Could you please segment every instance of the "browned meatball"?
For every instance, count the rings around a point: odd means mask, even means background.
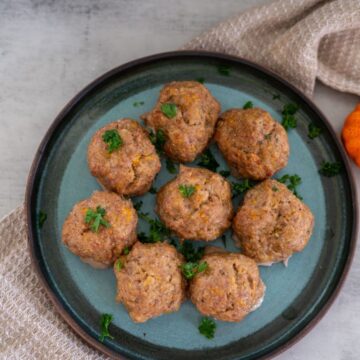
[[[231,189],[229,183],[221,176],[206,169],[180,166],[180,171],[177,177],[163,186],[157,193],[156,206],[156,210],[160,218],[166,226],[182,239],[199,240],[209,241],[214,240],[222,234],[226,229],[230,227],[233,214],[231,198]]]
[[[185,299],[185,293],[186,283],[182,276],[180,267],[183,262],[183,256],[176,251],[174,246],[164,243],[144,244],[137,242],[130,251],[129,255],[121,257],[114,265],[114,270],[117,281],[117,293],[116,300],[123,303],[133,321],[138,322],[144,322],[151,318],[155,317],[168,313],[178,311],[182,303]]]
[[[208,268],[203,272],[197,274],[190,283],[190,298],[197,308],[203,315],[213,317],[219,320],[232,322],[241,321],[247,314],[260,306],[264,297],[265,287],[260,277],[258,268],[255,261],[239,253],[233,253],[213,252],[204,256],[202,260],[208,263]]]
[[[88,164],[91,172],[106,189],[128,196],[136,196],[141,195],[149,190],[153,181],[161,166],[159,158],[154,147],[150,141],[148,134],[144,128],[135,121],[130,119],[124,119],[113,122],[98,130],[94,135],[90,143],[88,150]],[[115,149],[111,147],[111,143],[117,145]],[[107,134],[111,140],[105,141]]]
[[[285,167],[288,161],[289,153],[289,147],[287,134],[282,125],[273,120],[269,113],[261,109],[255,108],[253,109],[232,109],[225,112],[220,117],[215,134],[215,139],[234,176],[260,180],[270,177],[277,171]]]
[[[211,138],[214,132],[214,128],[220,111],[220,105],[211,94],[207,88],[198,82],[194,81],[185,81],[181,82],[172,82],[168,84],[161,90],[158,102],[152,111],[142,116],[147,125],[155,130],[160,130],[164,131],[166,141],[164,145],[164,150],[167,155],[174,160],[181,162],[191,162],[205,149]]]
[[[274,262],[285,261],[295,252],[302,251],[308,242],[311,235],[314,223],[314,218],[309,208],[301,201],[284,185],[273,179],[269,179],[264,181],[248,191],[245,196],[243,205],[239,209],[234,219],[233,224],[234,237],[237,239],[237,245],[240,246],[244,254],[252,258],[258,263],[265,265],[270,265]]]
[[[70,251],[79,256],[83,261],[88,263],[95,267],[103,268],[111,265],[122,252],[125,247],[130,246],[136,241],[137,214],[130,200],[126,200],[114,193],[99,191],[95,191],[91,197],[76,204],[68,216],[64,223],[62,231],[62,239],[65,245],[67,245]],[[96,225],[100,219],[102,223]]]

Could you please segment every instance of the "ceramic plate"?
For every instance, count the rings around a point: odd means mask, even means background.
[[[61,314],[75,331],[94,346],[109,355],[135,359],[253,359],[273,354],[287,347],[313,326],[334,298],[348,268],[355,244],[356,210],[353,184],[344,154],[325,118],[310,100],[286,82],[270,72],[244,60],[216,54],[197,52],[175,52],[157,55],[134,61],[113,70],[96,80],[77,95],[58,116],[46,135],[35,158],[27,186],[27,208],[29,240],[34,263],[49,294]],[[112,269],[96,270],[80,261],[61,243],[61,230],[65,218],[75,203],[89,196],[100,187],[87,169],[86,154],[89,141],[96,130],[108,123],[127,116],[139,121],[139,116],[153,107],[163,85],[174,80],[193,80],[202,78],[205,84],[220,102],[223,110],[234,107],[242,107],[247,100],[268,111],[277,121],[281,121],[281,111],[284,104],[295,103],[300,107],[297,117],[297,128],[288,131],[291,150],[289,165],[275,177],[286,174],[299,174],[303,180],[298,191],[315,216],[315,229],[309,243],[303,252],[292,257],[287,268],[282,264],[261,268],[261,276],[268,289],[262,306],[239,323],[217,322],[216,337],[210,341],[197,332],[200,315],[189,301],[185,302],[179,312],[162,316],[142,324],[133,323],[122,305],[115,303],[115,279]],[[100,330],[99,322],[102,313],[111,313],[115,317],[109,329],[115,338],[102,343],[98,341]],[[321,176],[318,171],[323,161],[340,162],[344,168],[342,174],[329,178]],[[176,175],[168,174],[163,160],[163,167],[154,184],[158,188]],[[148,193],[143,198],[143,211],[153,213],[155,195]],[[310,122],[323,129],[322,135],[312,141],[307,135]],[[229,230],[225,242],[218,240],[213,244],[236,251]],[[219,163],[219,169],[228,169],[215,144],[211,146],[211,150]],[[47,214],[47,220],[41,229],[37,226],[37,216],[40,210]],[[147,231],[147,225],[140,220],[139,231]],[[235,207],[241,199],[235,199]]]

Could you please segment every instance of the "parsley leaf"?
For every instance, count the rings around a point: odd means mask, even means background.
[[[289,190],[293,192],[295,196],[297,196],[301,201],[302,199],[302,198],[298,193],[296,189],[297,186],[301,184],[302,181],[300,176],[296,174],[292,175],[286,174],[281,177],[282,178],[277,179],[279,182],[285,184]]]
[[[202,257],[204,253],[205,248],[203,247],[199,247],[196,249],[190,241],[184,241],[179,247],[179,251],[185,258],[187,262],[198,262]]]
[[[117,150],[123,145],[123,141],[117,129],[113,129],[111,130],[107,130],[102,134],[102,138],[103,140],[107,145],[107,149],[108,153],[112,153],[113,151]]]
[[[232,188],[232,190],[235,196],[239,195],[245,192],[254,186],[249,180],[250,179],[245,179],[240,183],[231,182]]]
[[[141,208],[143,204],[143,201],[139,201],[135,203],[134,202],[134,207],[136,211],[139,211]]]
[[[106,211],[105,209],[100,207],[101,206],[97,206],[95,211],[92,209],[87,209],[85,216],[85,223],[90,225],[90,229],[94,232],[98,232],[101,224],[103,226],[109,229],[110,225],[104,218]]]
[[[177,172],[177,168],[175,164],[171,159],[167,158],[166,161],[166,169],[167,169],[169,173],[174,174]]]
[[[219,166],[219,164],[214,157],[209,149],[208,149],[203,153],[201,154],[199,163],[197,164],[208,169],[209,170],[216,172],[216,170]]]
[[[129,247],[125,247],[123,250],[123,254],[126,255],[128,255],[130,252],[130,248]]]
[[[113,316],[110,314],[103,313],[101,317],[101,331],[99,339],[102,343],[106,337],[109,337],[111,339],[115,338],[109,333],[109,326],[113,319]]]
[[[230,176],[231,175],[230,171],[225,170],[221,170],[220,172],[219,170],[219,174],[224,177],[226,178]]]
[[[117,270],[119,271],[123,268],[124,264],[122,263],[121,259],[118,259],[115,264]]]
[[[331,177],[339,174],[342,170],[342,166],[340,162],[335,162],[333,163],[324,161],[321,165],[321,167],[319,171],[320,174],[327,177]]]
[[[200,262],[202,263],[194,262],[188,262],[181,265],[181,269],[183,274],[186,279],[191,279],[198,273],[205,271],[208,267],[208,266],[207,262]]]
[[[144,101],[135,101],[133,104],[134,107],[138,107],[144,105]]]
[[[139,213],[139,217],[145,221],[150,225],[149,235],[148,236],[143,232],[142,232],[138,234],[139,241],[143,243],[154,243],[162,241],[164,241],[164,239],[170,235],[170,232],[160,220],[155,219],[155,220],[150,217],[147,213]]]
[[[149,135],[150,139],[150,140],[155,147],[157,151],[161,154],[163,151],[163,147],[166,141],[166,137],[164,132],[162,129],[158,129],[155,134],[152,130]]]
[[[230,74],[230,68],[229,66],[224,64],[221,64],[217,66],[218,73],[224,76],[229,76]]]
[[[296,104],[288,103],[290,104],[286,104],[283,106],[282,115],[282,124],[285,129],[285,130],[289,130],[291,128],[296,128],[297,124],[297,121],[294,115],[299,110],[299,106]]]
[[[248,101],[243,105],[243,109],[249,109],[253,108],[253,103],[252,101]]]
[[[47,215],[44,211],[40,210],[38,214],[38,225],[40,229],[42,228],[44,224],[47,219]]]
[[[196,79],[196,81],[202,84],[205,82],[205,78],[201,77],[200,77]]]
[[[195,192],[196,190],[195,186],[191,185],[186,185],[182,184],[178,186],[179,191],[184,198],[188,198],[192,196]]]
[[[311,139],[313,139],[317,137],[322,133],[322,129],[316,126],[315,124],[311,123],[308,126],[308,137]]]
[[[200,333],[206,337],[206,338],[210,339],[214,338],[216,327],[216,323],[211,319],[207,317],[203,317],[201,320],[198,328]]]
[[[151,189],[150,187],[149,191],[151,194],[156,194],[157,193],[157,189],[153,186],[151,186]]]
[[[170,119],[175,117],[177,113],[177,108],[176,104],[172,103],[163,103],[160,108],[162,112],[166,117]]]

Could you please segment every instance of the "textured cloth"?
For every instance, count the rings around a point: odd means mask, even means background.
[[[316,78],[335,89],[360,95],[360,0],[280,0],[269,4],[250,9],[222,23],[201,35],[185,45],[184,49],[204,50],[224,53],[242,57],[266,66],[281,75],[309,96],[313,93]]]
[[[325,83],[339,90],[360,94],[360,0],[317,1],[313,0],[281,0],[271,4],[251,9],[220,25],[195,39],[184,47],[188,49],[199,49],[222,52],[243,57],[260,63],[273,69],[308,94],[312,93],[316,76]],[[73,333],[57,313],[42,287],[31,265],[27,244],[23,207],[19,207],[0,222],[0,359],[105,359],[105,356],[92,349]]]

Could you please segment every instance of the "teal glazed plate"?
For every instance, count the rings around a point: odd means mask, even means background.
[[[268,70],[243,59],[217,54],[201,52],[172,52],[148,57],[125,64],[105,74],[81,91],[60,113],[48,131],[37,152],[28,180],[26,199],[29,244],[34,265],[44,286],[57,309],[70,326],[85,340],[99,350],[115,358],[144,359],[208,359],[251,359],[266,358],[286,349],[310,330],[322,316],[335,298],[349,268],[355,245],[357,226],[357,211],[354,186],[345,155],[326,119],[312,102],[287,82]],[[297,127],[288,131],[291,153],[288,166],[276,175],[297,174],[303,179],[298,191],[315,216],[314,232],[305,250],[290,259],[288,267],[281,264],[261,268],[261,276],[267,288],[263,305],[239,323],[218,322],[214,339],[210,340],[199,334],[198,326],[201,316],[190,301],[186,301],[177,313],[165,315],[142,324],[133,323],[122,305],[115,302],[115,279],[112,269],[97,270],[82,262],[62,244],[61,233],[63,222],[75,203],[89,196],[101,187],[88,171],[86,156],[89,140],[96,130],[108,123],[121,118],[129,117],[140,121],[140,116],[154,106],[163,85],[174,80],[201,80],[221,104],[222,111],[235,107],[241,107],[248,101],[268,111],[277,121],[281,121],[281,110],[286,103],[297,103],[301,109],[296,113]],[[110,330],[114,338],[99,342],[100,318],[103,313],[114,314]],[[318,174],[322,161],[341,162],[343,170],[339,175],[328,178]],[[168,172],[162,158],[162,168],[153,185],[158,188],[176,175]],[[155,194],[148,193],[140,199],[144,202],[142,210],[154,215]],[[229,229],[225,241],[219,239],[213,244],[236,252]],[[312,140],[308,136],[308,126],[311,122],[323,130],[320,136]],[[210,149],[220,165],[219,170],[227,170],[226,163],[213,143]],[[47,214],[47,219],[41,228],[37,225],[40,210]],[[138,231],[148,231],[148,225],[140,219]],[[234,198],[236,208],[242,199]]]

